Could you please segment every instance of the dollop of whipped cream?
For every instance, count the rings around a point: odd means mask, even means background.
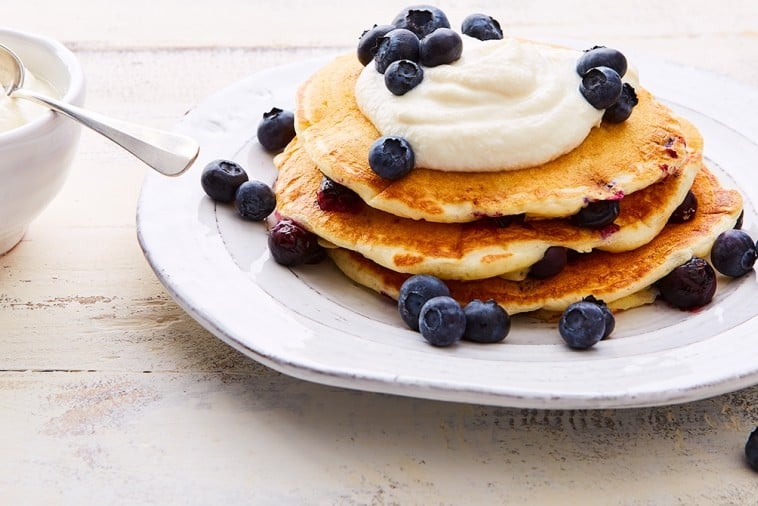
[[[5,90],[0,87],[0,133],[8,131],[19,127],[49,112],[49,108],[24,99],[12,99],[5,94]],[[49,83],[27,70],[25,73],[24,88],[36,91],[52,97],[57,97],[59,95]]]
[[[484,41],[465,36],[462,57],[452,64],[424,68],[424,79],[419,85],[404,95],[397,97],[386,89],[383,77],[371,63],[362,71],[355,85],[355,96],[360,109],[382,135],[402,136],[407,139],[413,148],[417,166],[445,171],[467,172],[513,170],[539,165],[559,157],[581,144],[593,127],[600,126],[604,110],[595,109],[584,99],[579,90],[581,78],[576,71],[576,63],[581,51],[513,38]]]

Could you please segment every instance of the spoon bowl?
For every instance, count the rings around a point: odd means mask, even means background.
[[[199,145],[191,138],[170,132],[155,129],[107,117],[23,87],[25,79],[25,67],[18,55],[8,47],[0,43],[0,84],[6,95],[12,99],[24,99],[40,104],[66,116],[95,131],[121,146],[155,170],[165,175],[174,176],[181,174],[192,165],[199,152]]]

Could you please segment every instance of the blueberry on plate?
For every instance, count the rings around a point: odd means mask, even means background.
[[[419,317],[421,309],[426,302],[432,298],[439,296],[449,296],[450,294],[448,287],[441,279],[431,275],[415,275],[408,278],[400,287],[398,301],[398,310],[402,319],[410,329],[419,331]]]
[[[377,49],[378,39],[397,27],[390,25],[374,25],[371,29],[364,31],[359,40],[357,50],[357,56],[362,65],[366,65],[372,61]]]
[[[572,223],[577,226],[595,229],[599,229],[607,226],[613,223],[620,213],[620,205],[618,200],[599,201],[591,202],[570,218]]]
[[[461,36],[456,32],[449,28],[439,28],[434,31],[420,40],[420,63],[425,66],[430,67],[451,63],[458,60],[462,56],[463,46]]]
[[[745,452],[746,460],[748,464],[753,470],[758,471],[758,427],[756,427],[751,433],[748,438],[745,447]]]
[[[374,59],[376,69],[379,73],[384,74],[388,66],[394,61],[401,60],[419,61],[420,50],[418,37],[411,31],[404,29],[395,29],[378,38]]]
[[[470,341],[481,343],[495,343],[504,340],[510,331],[511,325],[510,317],[506,310],[495,301],[491,299],[484,302],[478,299],[474,299],[466,305],[463,309],[466,320],[466,327],[463,335],[463,339]]]
[[[590,295],[581,300],[591,302],[599,306],[603,312],[605,319],[605,329],[603,339],[607,338],[612,333],[615,328],[615,317],[613,313],[605,302]]]
[[[448,19],[443,11],[436,7],[431,5],[415,5],[404,9],[396,15],[392,22],[394,26],[412,31],[420,39],[439,28],[450,28],[450,24]]]
[[[609,67],[616,71],[620,77],[624,76],[627,70],[627,61],[624,55],[618,50],[601,46],[596,46],[588,50],[584,51],[578,60],[576,69],[578,74],[583,77],[591,68],[600,67]]]
[[[237,190],[235,198],[235,206],[240,216],[244,219],[252,221],[262,221],[273,212],[276,206],[276,197],[271,187],[261,181],[251,180],[241,184]]]
[[[620,123],[626,121],[631,115],[634,108],[639,102],[638,98],[634,89],[629,83],[623,83],[621,95],[617,101],[605,110],[602,120],[609,123]]]
[[[734,277],[739,277],[753,270],[757,255],[755,243],[747,233],[741,230],[732,229],[721,233],[715,240],[710,253],[713,266],[717,271],[727,276]]]
[[[246,172],[239,164],[228,160],[219,159],[209,162],[204,168],[201,175],[201,185],[208,196],[215,201],[227,203],[234,201],[237,190],[242,183],[248,181],[248,176]]]
[[[610,67],[597,67],[591,68],[582,75],[582,81],[580,85],[580,92],[590,105],[598,109],[605,109],[617,102],[622,92],[622,80],[618,73]]]
[[[410,145],[407,140],[401,137],[393,136],[383,136],[376,140],[370,148],[368,159],[370,167],[377,175],[386,179],[393,180],[399,179],[409,173],[413,168],[415,164],[415,155]]]
[[[717,284],[715,271],[703,258],[694,257],[686,263],[676,268],[656,283],[662,298],[671,305],[680,309],[687,310],[699,308],[709,303],[715,293]]]
[[[423,79],[423,69],[415,62],[408,60],[397,60],[389,65],[386,70],[384,76],[385,85],[389,91],[395,95],[399,96],[403,95],[420,84]]]
[[[257,128],[257,137],[259,142],[266,151],[275,152],[282,150],[295,136],[294,119],[294,114],[290,111],[283,110],[275,107],[268,112],[264,113],[262,119]]]
[[[566,266],[568,257],[567,252],[567,248],[559,246],[550,246],[545,252],[542,259],[531,266],[528,273],[530,277],[537,279],[546,279],[554,276],[561,272]]]
[[[684,223],[690,221],[695,215],[697,210],[698,204],[697,198],[694,193],[690,190],[677,208],[673,212],[668,221],[671,223]]]
[[[588,301],[581,301],[572,304],[567,308],[561,316],[558,327],[560,334],[568,346],[573,349],[586,349],[591,347],[601,340],[605,334],[605,315],[600,307],[595,303]]]
[[[461,27],[461,33],[480,40],[498,40],[503,39],[503,33],[500,25],[498,21],[492,17],[488,15],[480,13],[472,13],[463,20]]]
[[[419,315],[419,330],[422,336],[432,345],[441,347],[449,346],[461,340],[466,328],[466,317],[459,303],[450,296],[438,296],[427,301],[423,306]]]
[[[304,264],[315,263],[324,258],[325,253],[323,248],[319,245],[317,236],[307,230],[300,224],[288,218],[284,218],[276,223],[269,232],[268,239],[268,246],[274,260],[281,265],[290,267]]]

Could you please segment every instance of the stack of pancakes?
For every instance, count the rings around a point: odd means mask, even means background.
[[[639,101],[628,121],[595,127],[581,145],[559,158],[539,166],[517,170],[486,172],[443,172],[430,167],[417,167],[400,180],[390,181],[375,174],[368,165],[368,150],[380,134],[356,104],[354,85],[363,68],[353,53],[338,57],[308,79],[299,89],[295,114],[296,137],[275,160],[279,173],[275,186],[278,216],[291,218],[318,236],[336,265],[353,281],[396,299],[402,282],[413,274],[432,274],[446,281],[454,297],[464,304],[473,299],[494,299],[511,314],[539,310],[559,311],[590,294],[616,308],[627,308],[654,301],[654,283],[693,256],[706,257],[717,234],[736,225],[743,204],[737,191],[725,189],[703,163],[703,140],[695,127],[660,103],[644,89],[636,89]],[[324,176],[356,192],[366,204],[357,212],[323,211],[316,198]],[[619,200],[620,214],[613,224],[596,230],[572,224],[569,218],[589,203],[600,200]],[[570,250],[568,265],[558,274],[545,280],[529,276],[529,270],[554,245]],[[693,218],[683,223],[669,223],[669,218],[691,189],[699,206]]]

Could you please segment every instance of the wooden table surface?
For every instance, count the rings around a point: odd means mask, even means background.
[[[135,209],[145,167],[95,134],[84,131],[70,179],[58,197],[34,223],[20,245],[0,259],[0,500],[4,504],[592,504],[757,504],[758,476],[744,464],[743,451],[748,432],[758,423],[758,387],[696,402],[657,408],[594,411],[532,410],[449,403],[359,392],[313,384],[279,374],[241,355],[208,333],[173,302],[144,259],[135,235]],[[405,2],[224,0],[200,1],[165,0],[118,2],[27,0],[3,11],[2,25],[59,38],[80,57],[88,77],[88,107],[113,116],[166,128],[207,96],[260,69],[353,48],[360,31],[376,22],[388,22]],[[715,72],[758,87],[758,4],[752,0],[720,2],[693,0],[611,2],[544,0],[501,2],[437,1],[454,21],[475,10],[495,15],[508,32],[529,37],[590,40]]]

